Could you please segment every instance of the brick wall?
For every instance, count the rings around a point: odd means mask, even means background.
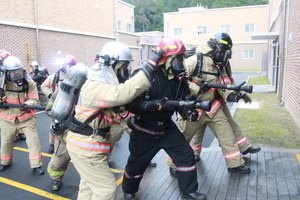
[[[300,128],[300,97],[299,99],[300,91],[300,31],[299,27],[300,21],[299,8],[300,10],[300,2],[297,0],[290,0],[288,5],[287,20],[288,25],[287,29],[287,33],[286,38],[287,36],[286,53],[286,63],[284,73],[284,80],[282,84],[284,84],[284,88],[283,92],[284,96],[283,98],[284,104],[288,109]]]
[[[123,21],[125,25],[133,21],[133,13],[134,6],[121,1],[113,0],[109,1],[95,0],[36,0],[36,5],[38,26],[36,26],[35,1],[19,0],[17,1],[1,1],[0,14],[0,49],[6,49],[21,60],[24,66],[29,70],[29,65],[27,51],[30,44],[31,59],[38,61],[41,66],[48,67],[50,73],[56,72],[57,67],[54,60],[58,58],[58,50],[63,55],[69,53],[76,57],[77,62],[82,62],[90,67],[94,62],[91,58],[95,56],[106,42],[118,40],[128,45],[134,53],[135,59],[134,66],[138,66],[139,61],[137,39],[139,36],[132,33],[117,33],[116,30],[115,22],[119,20]]]

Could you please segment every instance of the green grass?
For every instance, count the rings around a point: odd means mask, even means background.
[[[247,83],[247,85],[266,85],[270,84],[270,83],[269,79],[265,76],[261,75],[251,75]]]
[[[286,108],[279,106],[273,106],[277,104],[277,98],[276,94],[251,94],[249,95],[253,102],[259,102],[259,109],[244,109],[238,108],[234,114],[234,118],[248,138],[250,142],[254,145],[269,147],[300,149],[300,130],[289,113]]]

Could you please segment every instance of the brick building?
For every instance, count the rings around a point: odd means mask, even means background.
[[[182,40],[188,47],[197,46],[199,43],[207,41],[213,34],[220,31],[224,31],[229,33],[233,40],[233,53],[231,61],[233,69],[259,69],[271,80],[271,84],[277,93],[278,99],[278,104],[283,105],[288,109],[296,122],[300,126],[300,76],[300,29],[299,31],[300,17],[299,13],[300,5],[300,1],[296,0],[270,0],[268,5],[226,8],[214,9],[206,9],[202,7],[184,8],[180,8],[178,12],[164,13],[164,35],[172,35]]]
[[[116,0],[107,1],[95,0],[88,0],[84,1],[78,0],[19,0],[17,1],[2,1],[0,9],[0,49],[6,49],[21,60],[24,66],[28,68],[32,60],[38,61],[41,66],[48,67],[51,73],[56,71],[55,59],[64,54],[69,53],[75,56],[78,62],[82,62],[89,66],[95,62],[90,58],[95,56],[106,42],[115,40],[123,42],[131,48],[135,62],[135,68],[140,64],[139,38],[140,36],[134,33],[134,6],[122,1]]]
[[[296,0],[270,0],[269,3],[270,7],[270,11],[269,15],[270,19],[267,35],[271,35],[269,41],[269,60],[268,77],[272,80],[272,84],[276,90],[278,98],[278,103],[285,106],[289,111],[300,128],[300,80],[300,28],[299,30],[300,18],[299,12],[300,6],[300,1]],[[272,37],[272,35],[277,35],[277,37]]]
[[[231,61],[232,67],[234,69],[255,69],[259,70],[263,69],[266,70],[266,63],[262,61],[265,60],[267,49],[267,40],[261,41],[262,40],[256,41],[252,40],[251,35],[256,32],[263,32],[267,31],[268,19],[268,5],[260,5],[258,6],[232,7],[228,8],[210,9],[205,9],[204,7],[178,8],[179,12],[164,13],[164,29],[165,35],[173,35],[180,39],[189,47],[197,46],[201,43],[205,42],[214,34],[221,31],[227,32],[231,37],[233,41],[233,53]]]

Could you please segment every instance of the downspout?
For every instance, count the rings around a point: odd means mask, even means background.
[[[40,45],[39,37],[39,33],[38,18],[37,4],[37,0],[34,0],[34,6],[35,14],[36,30],[36,38],[37,44],[36,46],[37,50],[36,48],[37,52],[37,59],[39,64],[41,63],[40,54],[40,49],[39,45]]]
[[[285,2],[284,8],[284,12],[286,21],[285,20],[286,28],[283,30],[285,30],[285,47],[283,53],[284,51],[284,60],[283,65],[284,63],[284,68],[285,69],[286,69],[287,63],[287,48],[289,39],[286,36],[288,34],[289,30],[289,24],[290,8],[290,0],[286,0],[288,1],[287,5]],[[283,86],[282,91],[286,91],[285,89],[286,87],[286,77],[285,75],[281,75],[283,76],[282,78]],[[280,105],[284,104],[284,93],[282,92],[281,99],[279,99]],[[283,71],[284,72],[286,70],[284,70]]]
[[[118,0],[115,0],[114,2],[115,4],[114,6],[115,10],[114,14],[115,12],[115,33],[116,41],[119,41],[119,37],[118,26]]]
[[[288,27],[286,23],[287,18],[286,15],[286,5],[287,7],[286,1],[288,0],[283,0],[283,6],[282,23],[282,35],[280,53],[280,74],[280,78],[279,79],[283,84],[285,67],[286,59],[286,45],[287,47],[286,32],[287,32],[286,27]],[[283,104],[284,94],[283,95],[283,90],[284,84],[280,87],[281,84],[278,84],[278,104]]]

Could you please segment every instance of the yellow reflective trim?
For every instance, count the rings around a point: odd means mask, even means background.
[[[228,45],[228,42],[224,40],[220,40],[221,43]]]
[[[178,48],[177,45],[169,45],[171,46],[166,46],[163,48],[170,49],[174,49]],[[162,48],[158,47],[157,46],[157,50],[160,50]]]
[[[0,182],[10,185],[14,187],[16,187],[20,189],[25,190],[32,193],[45,197],[50,199],[61,200],[70,200],[70,199],[53,194],[39,189],[31,186],[27,185],[8,179],[1,177],[0,178]]]
[[[295,154],[297,160],[300,167],[300,154]]]

